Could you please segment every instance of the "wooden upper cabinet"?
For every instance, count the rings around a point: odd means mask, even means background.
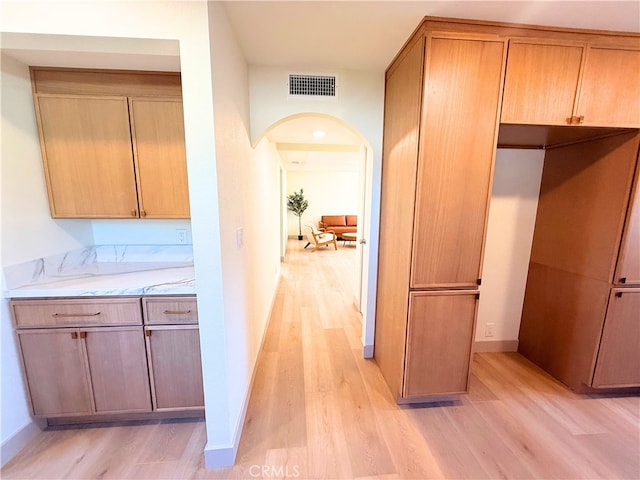
[[[190,216],[189,206],[182,104],[180,97],[180,78],[178,74],[133,72],[95,71],[32,68],[32,82],[52,218],[186,218]]]
[[[497,38],[434,36],[427,43],[426,83],[421,132],[411,279],[411,288],[454,287],[472,287],[477,285],[480,272],[488,205],[496,144],[500,91],[506,48],[506,42]]]
[[[511,39],[506,72],[501,120],[504,123],[558,125],[567,125],[573,111],[581,65],[585,50],[585,46],[571,45],[556,45],[544,43],[521,43]]]
[[[186,218],[190,217],[182,103],[181,99],[145,98],[130,98],[130,110],[140,206],[140,216],[150,218]]]
[[[631,289],[612,289],[597,358],[592,386],[596,388],[609,387],[631,387],[640,386],[640,321],[637,316],[640,309],[640,289],[635,288]]]
[[[87,218],[130,217],[137,214],[137,202],[127,103],[126,97],[87,97],[64,95],[38,95],[36,100],[42,149],[52,217],[57,218],[83,217]]]
[[[558,43],[552,40],[512,39],[510,43],[505,81],[501,123],[545,125],[576,125],[610,127],[640,127],[640,50],[605,47],[583,43]]]
[[[640,166],[636,166],[635,178],[633,190],[627,213],[626,221],[617,265],[614,278],[614,283],[618,285],[640,285]]]
[[[610,126],[640,128],[640,50],[630,50],[598,47],[594,47],[588,49],[576,115],[584,116],[584,125],[591,126]]]

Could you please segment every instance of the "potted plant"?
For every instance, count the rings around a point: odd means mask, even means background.
[[[298,217],[299,228],[298,241],[303,239],[301,228],[301,217],[304,212],[308,207],[308,201],[304,198],[303,191],[302,187],[299,192],[295,192],[287,196],[287,209],[293,213]]]

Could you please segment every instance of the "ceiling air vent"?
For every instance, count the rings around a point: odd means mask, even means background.
[[[330,97],[336,97],[336,76],[326,75],[307,75],[289,74],[289,96],[307,96]]]

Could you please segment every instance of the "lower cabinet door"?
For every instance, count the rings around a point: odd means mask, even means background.
[[[625,387],[640,386],[640,315],[640,288],[612,289],[606,315],[596,363],[592,386],[596,388],[613,387]]]
[[[192,408],[202,408],[204,404],[199,334],[198,325],[173,325],[171,326],[161,326],[145,327],[147,350],[151,380],[152,394],[154,410],[180,410]]]
[[[17,333],[33,415],[51,417],[69,415],[87,415],[92,413],[89,383],[84,359],[82,342],[77,329],[18,330]]]
[[[92,387],[96,413],[112,413],[145,412],[151,411],[150,387],[143,331],[141,325],[131,327],[112,327],[81,329],[80,334],[85,340]]]
[[[477,291],[445,291],[411,292],[410,297],[407,345],[406,349],[403,397],[407,399],[430,396],[465,393],[468,389],[468,382],[476,314]]]

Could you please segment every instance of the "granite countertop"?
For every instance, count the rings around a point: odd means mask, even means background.
[[[191,245],[170,245],[166,246],[95,246],[38,259],[4,268],[6,289],[5,296],[9,298],[25,298],[99,296],[164,295],[195,294],[193,259]]]

